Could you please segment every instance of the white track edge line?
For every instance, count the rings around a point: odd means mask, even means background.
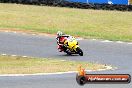
[[[104,41],[100,41],[102,42],[106,43],[104,42],[108,43],[106,42],[110,43],[108,42],[112,42],[114,41],[106,40],[102,40]]]
[[[10,76],[8,77],[13,76],[35,76],[48,75],[59,75],[64,74],[77,73],[79,71],[70,71],[66,72],[62,72],[48,73],[42,73],[28,74],[6,74],[0,75],[0,77],[7,77]],[[84,71],[89,72],[100,71],[111,70],[111,69],[113,67],[109,66],[108,66],[106,69],[102,69],[94,70],[86,70]],[[110,67],[111,67],[111,68],[107,68]]]

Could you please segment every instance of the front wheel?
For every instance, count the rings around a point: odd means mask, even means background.
[[[77,52],[80,56],[83,56],[83,52],[78,46],[76,50]]]

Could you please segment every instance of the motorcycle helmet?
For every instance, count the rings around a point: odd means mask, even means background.
[[[60,31],[58,31],[57,34],[57,36],[62,36],[64,34]]]

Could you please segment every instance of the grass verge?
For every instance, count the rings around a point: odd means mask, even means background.
[[[12,29],[13,28],[20,30],[25,30],[37,32],[51,33],[55,33],[59,30],[72,35],[75,35],[87,38],[93,38],[102,39],[115,40],[128,41],[132,41],[132,13],[130,12],[111,11],[95,10],[80,9],[66,8],[55,7],[39,6],[28,5],[12,4],[6,4],[0,3],[0,29],[8,28]]]
[[[46,73],[61,72],[73,71],[77,71],[77,68],[80,64],[87,69],[94,70],[106,68],[104,67],[106,66],[96,63],[83,62],[77,61],[78,62],[74,61],[69,61],[57,59],[53,59],[41,58],[33,58],[16,56],[17,57],[9,56],[0,56],[0,74],[26,74],[41,73]]]

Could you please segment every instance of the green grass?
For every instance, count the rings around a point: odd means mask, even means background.
[[[5,4],[1,3],[0,6],[0,29],[8,28],[12,29],[14,28],[18,30],[25,30],[37,32],[51,33],[55,33],[59,30],[72,35],[76,35],[81,36],[87,38],[108,39],[111,40],[132,41],[132,13],[130,12],[110,11],[97,10],[79,9],[67,8],[55,7],[39,6],[27,5],[9,4]]]
[[[76,68],[80,65],[81,65],[87,69],[95,70],[103,68],[105,68],[105,66],[97,63],[84,62],[76,61],[69,61],[57,59],[43,58],[32,58],[28,57],[26,58],[18,56],[14,57],[10,56],[0,56],[0,74],[25,74],[40,73],[45,73],[60,72],[75,71],[77,71],[78,68]]]

